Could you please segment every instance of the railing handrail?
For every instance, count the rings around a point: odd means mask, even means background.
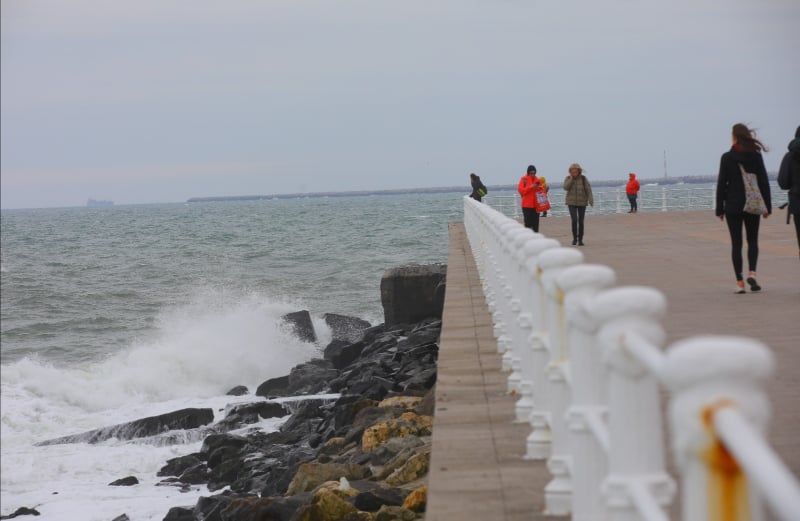
[[[553,478],[545,490],[547,512],[554,515],[572,514],[574,519],[667,519],[662,508],[670,503],[676,487],[665,471],[659,389],[670,389],[671,444],[682,481],[683,518],[687,521],[707,519],[710,512],[748,511],[756,520],[761,518],[761,498],[783,519],[790,520],[800,512],[800,485],[763,438],[769,408],[763,384],[773,368],[771,352],[759,342],[742,337],[693,337],[661,350],[666,336],[661,325],[667,301],[657,289],[642,287],[614,287],[615,275],[609,267],[585,264],[579,249],[560,247],[558,242],[533,232],[489,206],[465,197],[465,226],[493,319],[495,335],[509,376],[509,390],[518,391],[517,420],[531,423],[527,459],[546,459]],[[744,492],[739,497],[718,498],[707,492],[719,481],[723,490]],[[748,479],[736,481],[741,473]]]

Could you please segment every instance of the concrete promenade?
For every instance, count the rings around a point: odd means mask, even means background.
[[[763,291],[735,296],[727,227],[708,211],[624,214],[597,216],[587,211],[584,253],[586,262],[607,265],[615,270],[619,285],[644,285],[660,289],[667,297],[669,311],[664,321],[669,343],[698,334],[734,334],[758,338],[773,350],[777,372],[767,388],[773,408],[769,441],[796,476],[800,476],[800,262],[793,227],[786,226],[782,210],[762,222],[758,276]],[[446,295],[439,355],[437,391],[426,521],[556,519],[543,515],[545,485],[550,479],[544,463],[522,460],[529,426],[513,423],[515,397],[506,394],[506,375],[501,372],[491,321],[462,223],[451,223]],[[543,217],[540,232],[569,246],[571,240],[569,217]],[[676,508],[673,504],[671,518],[676,519]]]

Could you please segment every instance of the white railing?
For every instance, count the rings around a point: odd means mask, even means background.
[[[665,520],[677,486],[665,470],[660,392],[669,390],[670,443],[680,476],[683,520],[763,520],[763,500],[781,520],[800,520],[800,484],[763,439],[770,409],[763,385],[773,372],[772,353],[758,341],[742,337],[695,337],[662,349],[665,337],[661,322],[667,308],[664,295],[649,287],[615,287],[615,272],[609,267],[584,263],[582,253],[532,231],[494,209],[465,197],[464,223],[493,319],[498,348],[503,354],[503,368],[509,371],[508,387],[518,395],[515,420],[530,423],[532,430],[527,440],[527,459],[546,460],[552,479],[545,488],[546,512],[552,515],[572,515],[573,520]]]
[[[706,209],[713,208],[715,203],[715,187],[688,185],[670,185],[668,186],[644,187],[638,194],[638,208],[640,212],[676,211]],[[593,191],[594,203],[593,211],[600,214],[621,213],[627,213],[630,207],[624,189],[616,188],[610,189],[598,188]],[[521,218],[520,201],[519,195],[512,191],[493,191],[482,199],[485,203],[506,215],[515,218]],[[554,208],[550,211],[556,216],[567,214],[567,208],[563,205],[564,195],[562,190],[555,188],[550,191],[551,204]]]

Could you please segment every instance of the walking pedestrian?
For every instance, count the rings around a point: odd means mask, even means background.
[[[569,166],[569,174],[564,181],[563,188],[566,193],[566,203],[570,212],[573,239],[572,245],[584,246],[583,238],[584,236],[584,218],[587,205],[593,206],[593,196],[591,186],[585,175],[583,175],[583,170],[579,163],[574,163]]]
[[[767,147],[757,139],[755,131],[740,122],[732,127],[732,148],[721,156],[716,193],[716,205],[715,212],[721,221],[726,220],[731,239],[731,258],[736,279],[736,294],[745,294],[742,251],[742,229],[744,225],[747,244],[748,271],[747,282],[753,292],[763,289],[758,285],[756,272],[759,251],[758,246],[758,234],[761,217],[766,218],[771,214],[772,209],[769,183],[761,151],[768,151]],[[751,206],[755,202],[761,205]]]
[[[541,187],[540,181],[536,174],[536,167],[533,165],[528,165],[526,174],[521,177],[518,186],[518,191],[522,198],[522,204],[521,202],[524,224],[525,227],[530,228],[535,232],[539,232],[539,211],[537,210],[536,193]]]
[[[478,175],[471,173],[470,176],[470,181],[472,189],[470,196],[472,198],[479,202],[482,202],[482,197],[486,195],[488,191]]]
[[[787,224],[790,216],[793,216],[799,251],[800,249],[800,127],[798,127],[795,133],[795,138],[789,143],[788,147],[789,151],[785,154],[780,166],[778,181],[780,188],[788,191],[789,205],[788,209]]]
[[[630,205],[630,211],[627,213],[638,213],[638,204],[637,199],[640,188],[640,184],[636,178],[636,174],[632,172],[629,175],[629,179],[626,185],[626,192]]]

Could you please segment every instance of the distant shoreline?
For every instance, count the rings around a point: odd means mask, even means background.
[[[384,190],[348,191],[260,195],[222,196],[196,197],[189,198],[186,202],[191,203],[233,201],[273,200],[286,199],[330,197],[346,197],[357,196],[446,193],[462,191],[469,191],[469,186],[452,186],[450,187],[416,188]],[[642,185],[654,183],[660,185],[670,185],[682,183],[705,183],[714,182],[718,179],[716,175],[707,175],[703,176],[687,176],[665,177],[650,179],[638,179]],[[592,180],[592,185],[598,187],[605,187],[624,186],[628,180]],[[490,191],[515,190],[517,185],[489,185]]]

